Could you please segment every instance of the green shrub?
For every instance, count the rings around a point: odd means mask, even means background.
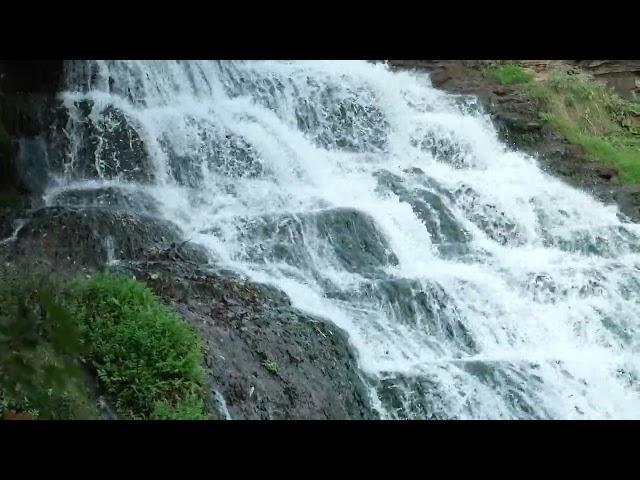
[[[97,417],[97,410],[78,362],[79,355],[83,352],[79,329],[70,313],[61,300],[61,285],[50,276],[39,274],[25,274],[3,264],[0,268],[0,418],[9,412],[26,413],[33,418],[50,419],[89,419]]]
[[[40,273],[25,276],[16,269],[0,265],[0,417],[11,412],[44,419],[81,419],[98,417],[96,402],[88,388],[89,375],[81,366],[80,358],[89,360],[108,395],[114,402],[120,414],[130,418],[181,419],[206,419],[203,403],[203,377],[201,345],[194,331],[157,300],[149,289],[133,279],[105,274],[100,274],[68,284],[59,281],[52,275]]]
[[[158,407],[165,416],[169,405],[178,405],[179,412],[195,413],[196,405],[191,401],[188,409],[180,402],[185,398],[201,397],[202,393],[203,377],[201,345],[194,331],[165,306],[161,304],[147,287],[132,279],[108,274],[99,274],[89,279],[77,283],[71,290],[76,315],[80,321],[89,350],[89,356],[94,364],[99,378],[116,405],[120,413],[132,418],[149,418]]]
[[[490,67],[489,68],[489,72],[501,85],[507,85],[521,83],[527,83],[533,78],[531,74],[527,73],[522,67],[514,63],[499,63]]]
[[[188,395],[185,399],[181,399],[174,405],[165,400],[156,402],[155,406],[150,418],[153,420],[209,420],[211,417],[203,413],[204,408],[202,399],[194,395]]]

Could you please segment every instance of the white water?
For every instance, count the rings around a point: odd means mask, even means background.
[[[62,95],[73,118],[78,100],[94,100],[93,119],[109,104],[120,109],[142,138],[156,174],[154,184],[134,186],[155,196],[165,217],[181,226],[186,237],[209,248],[215,262],[283,289],[297,307],[325,317],[347,331],[385,418],[640,418],[640,399],[638,390],[640,322],[640,227],[620,222],[615,208],[603,205],[541,172],[532,158],[506,149],[471,98],[458,98],[432,89],[427,76],[389,70],[382,64],[337,61],[171,62],[94,62],[100,72],[90,81],[77,69],[69,72],[69,89]],[[353,209],[370,219],[398,260],[346,267],[326,239],[339,234],[307,219],[338,208]],[[434,192],[469,238],[463,253],[444,253],[449,243],[434,238],[409,203],[379,187],[375,173],[382,169],[396,175],[408,191]],[[221,153],[216,149],[228,136],[242,138],[254,161],[248,162],[231,147]],[[172,155],[189,164],[188,180],[177,182],[171,166]],[[381,286],[406,282],[405,294],[382,295]],[[445,156],[428,146],[445,141],[451,148]],[[279,224],[257,235],[265,217]],[[427,293],[439,285],[439,301]],[[472,343],[462,341],[460,323]],[[425,174],[404,172],[416,166]],[[69,158],[70,172],[75,167],[73,152]],[[419,306],[426,291],[428,307]],[[79,182],[90,189],[96,181]],[[278,244],[285,253],[273,254]],[[336,114],[339,103],[346,109]]]

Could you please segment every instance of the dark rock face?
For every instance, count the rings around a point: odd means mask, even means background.
[[[239,232],[238,237],[245,245],[245,260],[260,262],[269,261],[285,262],[293,266],[307,265],[310,270],[313,262],[309,255],[306,245],[307,232],[311,232],[310,238],[320,237],[323,241],[324,250],[321,254],[334,258],[345,270],[366,275],[371,275],[388,265],[397,265],[397,260],[385,238],[368,215],[356,210],[344,208],[333,208],[317,212],[294,215],[265,216],[248,220],[238,219],[236,226]]]
[[[33,144],[23,145],[22,139],[36,140],[38,136],[46,134],[48,127],[53,124],[52,115],[58,102],[55,97],[62,84],[63,61],[16,61],[0,60],[0,129],[7,135],[6,144],[0,150],[0,189],[12,189],[24,194],[40,190],[48,176],[43,170],[42,155],[22,155],[22,148],[29,149]],[[38,172],[32,173],[32,168]]]
[[[606,202],[615,203],[619,206],[621,213],[622,220],[634,222],[640,222],[640,185],[628,185],[611,187],[606,184],[594,190],[594,194],[599,198]]]
[[[435,185],[431,186],[407,188],[401,178],[385,170],[382,170],[376,173],[380,190],[393,192],[400,200],[409,204],[425,226],[430,235],[432,243],[440,247],[465,244],[471,239],[471,235],[459,225],[453,213],[443,200],[441,194],[446,193]],[[426,177],[422,171],[414,171],[413,174],[423,177],[427,184],[435,182]]]
[[[366,389],[357,369],[357,362],[344,333],[334,326],[292,308],[286,296],[267,287],[199,268],[195,264],[157,261],[119,266],[122,270],[147,283],[159,296],[172,305],[179,314],[196,328],[205,343],[207,372],[211,388],[222,395],[232,419],[367,419],[376,417],[370,406]]]
[[[79,147],[78,151],[74,152],[74,162],[65,166],[76,175],[83,178],[93,178],[118,179],[146,183],[153,180],[153,169],[144,144],[139,134],[124,113],[115,107],[110,106],[100,111],[94,112],[96,106],[90,101],[81,101],[76,104],[76,110],[68,127],[72,131],[79,137],[75,142]],[[64,153],[55,156],[63,159],[71,147],[63,144]],[[64,165],[58,164],[54,167],[58,170],[64,169]]]
[[[640,99],[640,60],[582,60],[575,62],[580,66],[591,73],[596,77],[605,81],[623,97],[632,100],[636,100]]]
[[[123,260],[138,260],[152,256],[166,250],[174,249],[183,242],[178,229],[172,225],[150,217],[139,216],[97,207],[78,209],[67,207],[47,207],[30,213],[25,220],[25,225],[19,230],[16,240],[12,247],[15,254],[19,256],[33,256],[97,268],[112,261]],[[187,245],[188,253],[182,253],[199,259],[202,263],[206,263],[206,255],[201,251]]]
[[[210,391],[209,405],[223,417],[225,408],[233,419],[364,419],[377,417],[370,405],[367,390],[358,370],[357,361],[344,333],[324,320],[312,317],[292,307],[286,295],[274,288],[249,282],[228,272],[214,271],[208,266],[206,253],[199,248],[183,241],[177,228],[156,218],[127,211],[129,198],[120,192],[99,191],[88,201],[89,192],[68,192],[58,201],[83,205],[48,207],[27,214],[14,242],[0,246],[5,255],[15,261],[36,261],[67,272],[91,272],[117,259],[111,269],[131,275],[145,282],[186,320],[196,328],[205,345],[205,362]],[[116,202],[115,208],[102,206],[106,200]],[[223,408],[215,398],[221,394],[226,404]]]
[[[65,190],[53,198],[51,202],[57,206],[78,207],[103,207],[112,210],[122,211],[137,214],[145,213],[148,214],[159,214],[155,199],[150,196],[138,190],[128,190],[113,186],[90,189]]]
[[[52,174],[64,174],[86,178],[122,179],[127,181],[148,182],[153,180],[153,169],[143,141],[133,125],[122,111],[110,106],[99,112],[93,112],[94,105],[89,101],[79,101],[72,116],[53,93],[25,92],[10,93],[0,92],[0,109],[2,121],[10,138],[8,155],[0,153],[0,157],[8,156],[8,160],[2,159],[2,165],[12,166],[3,178],[10,179],[12,186],[23,192],[36,195],[42,193],[49,184]],[[74,151],[68,136],[61,133],[68,132],[77,137],[78,148]]]

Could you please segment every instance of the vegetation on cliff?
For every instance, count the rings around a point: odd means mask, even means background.
[[[4,266],[0,269],[0,414],[6,418],[17,415],[46,419],[87,419],[99,417],[92,380],[97,378],[99,387],[115,405],[120,417],[136,419],[205,419],[201,344],[192,329],[165,306],[161,304],[145,285],[128,278],[104,274],[64,283],[51,275],[39,274],[25,277],[12,268]]]
[[[611,88],[590,79],[586,75],[577,73],[572,74],[560,71],[551,71],[545,81],[528,84],[527,91],[541,101],[544,111],[540,117],[561,132],[571,142],[582,146],[588,155],[597,161],[614,165],[619,169],[620,181],[624,183],[640,183],[640,125],[636,124],[634,118],[640,116],[640,103],[627,101],[618,96]]]
[[[485,74],[496,80],[502,85],[515,85],[539,103],[541,119],[564,136],[570,142],[582,147],[591,160],[615,166],[619,171],[619,179],[621,183],[640,183],[640,103],[626,100],[621,97],[610,87],[593,79],[587,74],[577,69],[571,69],[560,62],[549,62],[549,68],[545,75],[537,78],[516,61],[492,61],[485,64]]]
[[[178,412],[199,410],[198,417],[202,415],[202,402],[197,403],[202,393],[203,370],[200,363],[202,358],[201,345],[194,331],[165,306],[161,304],[147,287],[132,279],[108,274],[98,274],[89,279],[77,282],[70,288],[69,303],[81,326],[83,336],[89,348],[89,355],[96,369],[99,380],[116,403],[118,411],[132,418],[149,418],[154,414],[166,417],[170,408],[176,408]]]
[[[532,80],[533,76],[518,65],[512,62],[507,62],[499,61],[488,68],[489,73],[502,85],[506,85],[522,83],[526,83]]]

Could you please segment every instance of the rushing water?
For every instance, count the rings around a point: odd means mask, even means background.
[[[57,181],[45,196],[51,204],[71,189],[93,190],[105,184],[147,193],[155,198],[161,214],[181,227],[186,239],[206,245],[214,262],[285,290],[296,307],[327,318],[348,332],[383,418],[639,418],[640,228],[620,220],[615,210],[543,173],[532,158],[506,148],[472,97],[452,96],[432,88],[426,75],[389,71],[385,65],[350,61],[267,61],[225,62],[167,61],[69,62],[63,99],[70,118],[60,129],[71,145],[59,165]]]

